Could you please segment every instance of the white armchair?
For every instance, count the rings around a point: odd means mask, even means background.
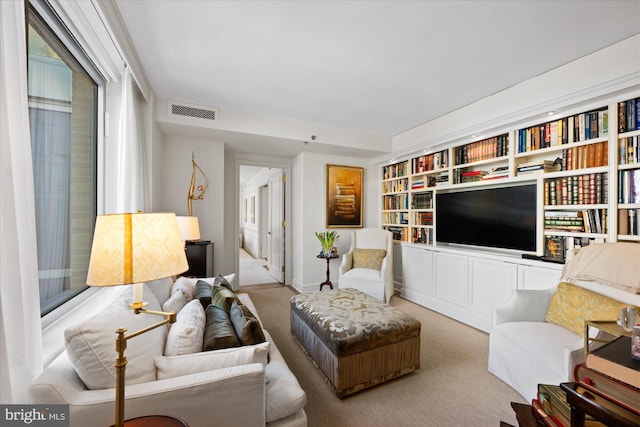
[[[388,303],[394,292],[393,275],[393,244],[392,233],[386,230],[375,228],[364,228],[352,233],[350,251],[343,255],[339,273],[338,288],[354,288],[382,301]],[[379,251],[366,251],[372,249]]]

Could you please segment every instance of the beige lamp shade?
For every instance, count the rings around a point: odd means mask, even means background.
[[[176,275],[186,271],[188,267],[183,243],[180,237],[175,213],[128,213],[124,214],[103,215],[97,216],[87,279],[87,284],[91,286],[110,286],[141,283]]]
[[[176,218],[182,242],[183,241],[192,241],[200,239],[200,233],[199,226],[198,217],[190,216],[177,216]]]

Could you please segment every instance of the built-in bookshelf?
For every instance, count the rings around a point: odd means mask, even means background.
[[[405,241],[409,240],[409,161],[404,161],[388,165],[383,167],[382,196],[382,227],[392,232],[394,240]]]
[[[618,214],[617,223],[618,227],[617,234],[617,240],[640,241],[640,227],[638,223],[640,216],[640,98],[634,98],[618,103],[618,142],[617,146],[618,168],[618,185],[617,202]]]
[[[436,193],[460,188],[471,189],[529,181],[536,183],[543,202],[538,220],[542,238],[538,251],[541,256],[549,247],[560,248],[563,255],[569,248],[596,242],[623,240],[640,242],[640,98],[634,98],[558,117],[554,114],[553,119],[525,125],[521,128],[504,131],[488,137],[454,144],[450,147],[433,153],[424,152],[405,161],[383,167],[383,228],[394,228],[396,239],[430,245],[435,243]],[[564,261],[564,255],[558,261]]]

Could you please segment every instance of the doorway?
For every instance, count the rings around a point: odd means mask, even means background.
[[[285,234],[284,178],[285,172],[282,168],[256,165],[239,165],[239,202],[238,218],[239,226],[238,277],[240,287],[245,286],[264,285],[278,283],[284,283],[285,259],[284,254]]]

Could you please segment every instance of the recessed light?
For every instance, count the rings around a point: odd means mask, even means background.
[[[476,138],[477,136],[477,134],[472,134],[472,138]]]
[[[546,114],[549,116],[551,116],[555,114],[555,111],[550,111]]]

